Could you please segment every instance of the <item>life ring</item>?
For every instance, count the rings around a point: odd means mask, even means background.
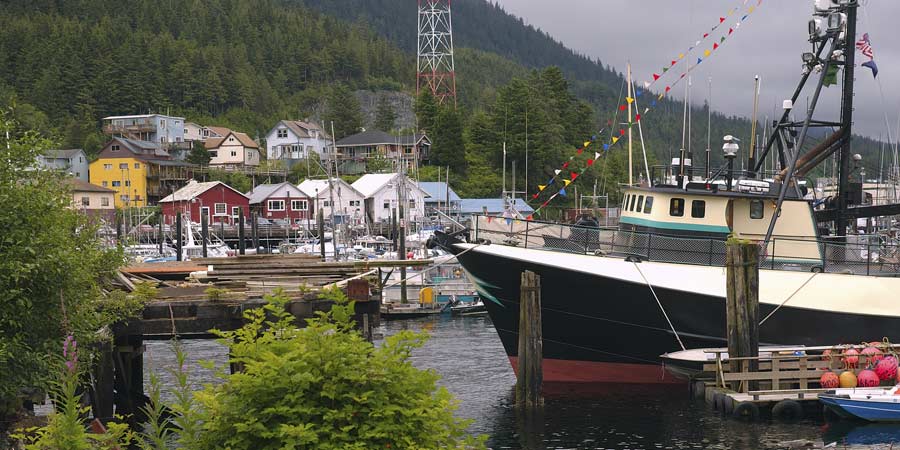
[[[772,417],[787,421],[800,421],[803,417],[803,409],[801,404],[793,400],[782,400],[775,404],[772,409]]]
[[[744,401],[737,403],[734,407],[732,414],[735,418],[752,420],[754,421],[759,419],[760,413],[758,406],[754,403],[749,401]]]

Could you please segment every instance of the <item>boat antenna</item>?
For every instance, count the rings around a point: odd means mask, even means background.
[[[712,78],[711,75],[708,79],[708,98],[707,102],[708,116],[708,125],[705,168],[705,179],[709,181],[711,174],[711,109],[712,87]]]
[[[638,119],[637,124],[639,132],[639,137],[641,142],[641,146],[644,164],[645,172],[646,170],[647,181],[648,185],[652,185],[652,181],[647,158],[647,154],[643,137],[642,132],[642,128],[641,121]],[[637,96],[635,96],[634,100],[635,110],[640,111],[638,104]],[[631,89],[634,89],[633,85]],[[596,193],[593,194],[596,195]]]
[[[688,122],[687,123],[688,111],[688,107],[689,83],[685,83],[685,89],[683,119],[682,140],[679,157],[679,170],[677,178],[678,187],[681,188],[685,185],[683,183],[685,171],[686,145]],[[684,74],[688,73],[690,65],[689,61],[685,68]]]
[[[755,74],[754,79],[755,86],[754,90],[753,107],[751,127],[751,132],[749,148],[748,165],[749,170],[754,173],[750,174],[755,176],[755,172],[753,169],[755,166],[755,157],[756,133],[757,125],[758,103],[760,88],[760,76]]]

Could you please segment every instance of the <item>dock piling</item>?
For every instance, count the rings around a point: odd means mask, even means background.
[[[323,262],[326,258],[325,248],[324,231],[325,226],[324,223],[324,213],[322,208],[319,208],[317,212],[317,230],[320,247],[320,253]]]
[[[757,357],[759,345],[759,308],[758,301],[759,279],[759,269],[758,265],[759,249],[756,243],[730,238],[726,244],[726,318],[728,351],[730,357]],[[733,361],[729,363],[731,373],[758,370],[758,359]],[[755,389],[746,382],[735,382],[731,388],[736,391],[746,392]]]
[[[202,251],[202,255],[204,258],[208,257],[208,250],[207,243],[209,234],[208,225],[208,217],[205,215],[201,215],[201,229]]]
[[[175,234],[176,242],[176,261],[182,261],[183,259],[182,249],[183,245],[182,226],[182,215],[180,212],[176,214]]]
[[[245,228],[244,230],[245,223],[243,207],[238,207],[238,226],[239,238],[238,247],[240,255],[244,255],[246,247],[245,236]]]
[[[542,330],[540,288],[540,278],[536,273],[525,270],[521,276],[519,314],[519,324],[517,366],[516,401],[517,406],[531,409],[543,406],[544,402],[542,395]]]

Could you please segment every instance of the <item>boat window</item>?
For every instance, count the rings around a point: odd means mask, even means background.
[[[643,212],[647,214],[651,213],[653,202],[654,197],[649,195],[646,199],[644,207]]]
[[[622,208],[623,210],[627,210],[628,208],[629,194],[625,194],[622,204]]]
[[[759,199],[754,199],[750,201],[750,219],[762,219],[764,215],[764,205],[763,200]]]
[[[641,196],[639,196],[637,201],[636,210],[637,212],[641,212],[643,207],[644,197],[642,194]]]
[[[632,194],[630,197],[629,211],[634,211],[636,196]]]
[[[672,198],[670,201],[670,216],[676,216],[680,217],[684,215],[684,199],[680,198]]]
[[[696,218],[701,218],[705,217],[705,201],[701,200],[693,200],[692,203],[691,213],[691,217]]]

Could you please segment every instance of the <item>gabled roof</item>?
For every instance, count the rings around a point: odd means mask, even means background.
[[[397,173],[387,173],[385,174],[365,174],[352,184],[352,186],[367,198],[371,197],[383,188],[389,183],[393,181],[401,175]],[[427,197],[428,195],[427,191],[418,186],[408,178],[405,178],[408,184],[418,189]]]
[[[446,202],[447,194],[447,182],[419,182],[418,186],[430,196],[429,202]],[[451,202],[458,202],[462,199],[450,187],[449,192],[449,198]]]
[[[306,193],[308,197],[315,197],[317,192],[320,196],[328,190],[329,186],[329,181],[326,179],[306,179],[297,186],[302,192]],[[350,184],[339,178],[333,178],[332,183],[339,184],[348,189],[356,193],[361,197],[366,197]]]
[[[112,193],[116,192],[115,190],[92,184],[77,178],[66,178],[65,182],[70,186],[73,192],[91,192]]]
[[[66,149],[64,150],[48,150],[44,152],[44,157],[52,159],[70,159],[80,153],[84,154],[82,149]]]
[[[102,120],[125,119],[134,119],[156,117],[160,117],[184,120],[184,117],[172,116],[161,114],[146,114],[142,115],[132,115],[112,116],[108,116],[103,118]]]
[[[205,128],[221,137],[224,137],[233,130],[228,129],[230,128],[215,126],[207,126],[203,128]]]
[[[297,138],[309,138],[313,136],[312,131],[318,131],[321,138],[330,139],[330,137],[326,131],[319,125],[309,121],[291,120],[280,120],[268,134],[270,134],[278,128],[282,126],[288,128]]]
[[[379,130],[369,130],[363,132],[348,136],[336,142],[336,147],[366,146],[373,145],[403,145],[405,146],[417,144],[424,139],[429,146],[431,144],[426,135],[418,134],[399,136],[394,136]]]
[[[258,149],[259,145],[244,133],[239,132],[235,132],[229,129],[220,127],[206,127],[211,129],[216,128],[217,129],[216,133],[220,135],[219,131],[226,132],[220,137],[216,137],[208,138],[204,143],[205,148],[210,149],[214,149],[220,147],[225,142],[226,142],[229,136],[234,136],[244,147],[249,148]]]
[[[195,180],[190,180],[187,185],[160,200],[159,203],[182,201],[189,201],[201,195],[205,192],[219,185],[221,185],[233,191],[246,198],[247,196],[224,183],[220,181],[206,182],[198,182]]]
[[[487,212],[495,214],[504,212],[504,204],[503,199],[497,198],[482,198],[478,199],[461,199],[460,212],[463,214],[479,214],[483,212],[483,208],[487,207]],[[515,198],[513,204],[514,209],[522,214],[528,214],[534,211],[523,199]]]
[[[284,183],[272,184],[262,184],[258,185],[251,191],[246,194],[250,199],[249,204],[255,204],[260,203],[264,201],[281,188],[286,188],[295,191],[304,197],[310,197],[300,188],[288,182],[282,182]]]
[[[167,150],[164,149],[161,144],[154,142],[136,140],[118,137],[114,137],[106,146],[107,147],[113,142],[117,142],[121,148],[131,153],[140,159],[161,158],[169,158],[171,157]]]

